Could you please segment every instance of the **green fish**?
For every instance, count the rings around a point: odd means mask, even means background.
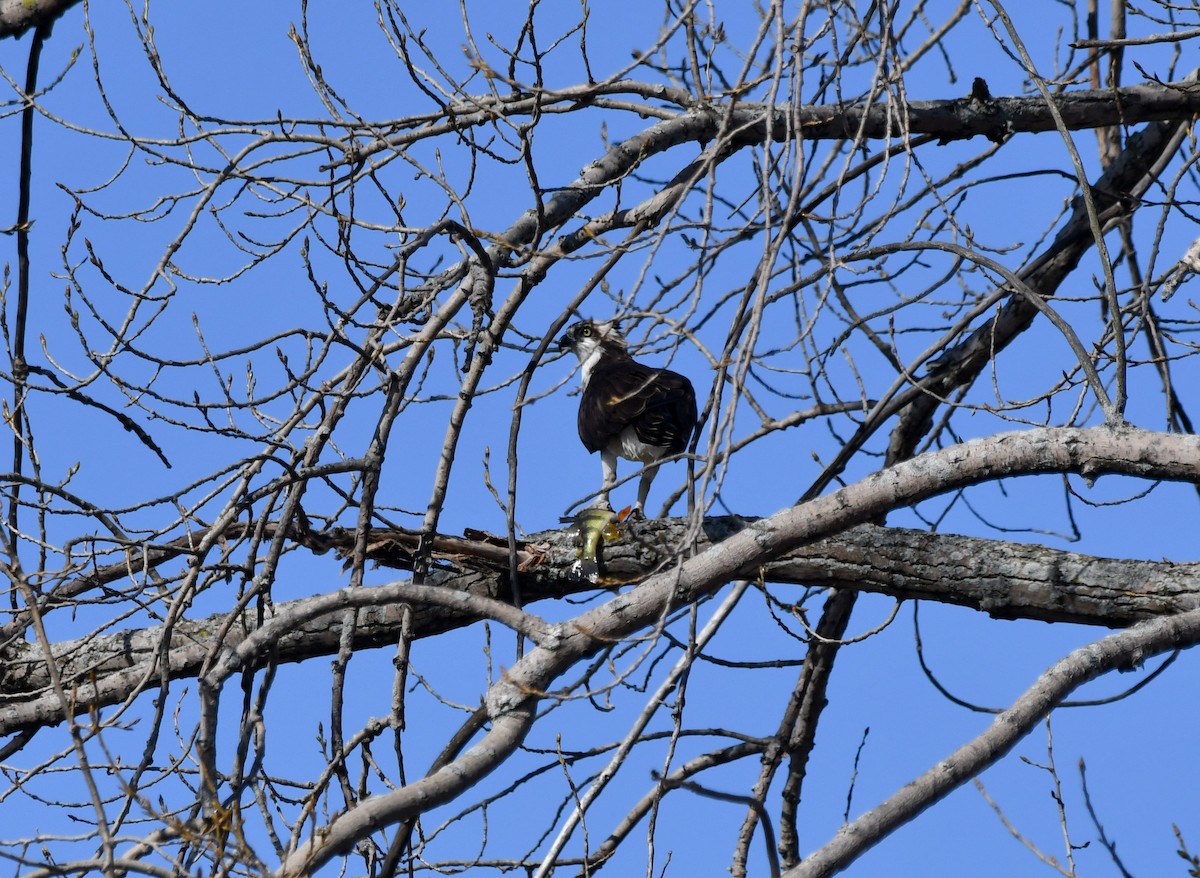
[[[592,507],[581,511],[574,516],[572,530],[580,545],[578,558],[572,566],[571,572],[574,577],[594,583],[598,582],[600,577],[601,549],[603,542],[618,539],[619,531],[616,525],[617,515],[609,509]]]

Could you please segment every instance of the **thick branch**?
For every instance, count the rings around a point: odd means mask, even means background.
[[[997,141],[1016,133],[1040,133],[1056,130],[1054,114],[1043,96],[982,97],[977,93],[952,99],[911,101],[900,106],[888,103],[775,105],[740,100],[734,107],[719,99],[682,112],[675,111],[684,101],[676,90],[657,84],[628,80],[532,94],[524,91],[500,97],[474,96],[453,108],[454,126],[488,125],[496,114],[514,119],[551,106],[575,107],[602,95],[614,96],[623,92],[646,101],[661,100],[671,107],[667,112],[645,103],[647,113],[666,118],[610,150],[610,157],[665,137],[707,142],[727,131],[735,132],[731,142],[739,146],[765,142],[782,143],[799,137],[808,140],[868,140],[927,134],[945,142],[983,136]],[[1191,79],[1169,83],[1149,83],[1115,89],[1074,90],[1052,96],[1053,103],[1068,130],[1078,130],[1161,121],[1191,121],[1200,110],[1200,85]],[[383,139],[365,152],[398,146],[428,133],[407,131]]]
[[[897,132],[937,136],[944,141],[984,136],[997,141],[1012,133],[1034,133],[1052,131],[1056,126],[1050,107],[1041,96],[1002,97],[982,99],[972,96],[953,100],[913,101],[905,105],[903,118],[898,118],[894,107],[880,103],[867,106],[802,106],[794,118],[789,111],[777,110],[772,113],[772,138],[777,141],[795,136],[797,124],[804,139],[844,139],[896,137]],[[1192,119],[1200,109],[1200,84],[1190,81],[1176,83],[1136,85],[1117,89],[1078,90],[1055,95],[1054,102],[1068,129],[1075,130],[1158,121]],[[756,112],[747,107],[743,113]]]
[[[52,23],[68,9],[77,4],[80,0],[0,0],[0,38],[21,36],[27,31],[40,25]]]
[[[766,581],[859,590],[971,607],[1001,618],[1058,621],[1113,627],[1200,607],[1200,564],[1105,559],[1033,545],[865,525],[793,550],[761,567]],[[64,679],[79,681],[78,712],[125,701],[142,686],[156,687],[163,673],[156,663],[164,628],[155,627],[59,643],[54,649]],[[429,579],[441,588],[508,603],[507,551],[484,541],[441,537],[434,542],[433,557],[438,566]],[[0,734],[61,720],[61,708],[49,690],[46,667],[39,655],[9,653],[0,676]],[[668,561],[688,530],[685,519],[639,522],[604,549],[608,585],[641,581]],[[576,543],[568,530],[534,534],[524,546],[525,569],[520,591],[525,604],[593,590],[594,585],[571,578]],[[344,608],[313,616],[309,608],[329,595],[276,604],[276,616],[307,618],[307,622],[289,627],[276,643],[278,662],[297,662],[337,652]],[[180,621],[171,630],[169,679],[193,678],[216,648],[215,637],[227,617]],[[357,610],[353,648],[367,649],[395,644],[405,606],[395,601],[396,592],[376,591],[377,600]],[[469,602],[459,606],[412,601],[412,637],[433,636],[484,618]],[[416,535],[380,531],[368,541],[373,562],[404,568],[411,557],[403,547],[416,544]],[[699,546],[702,551],[744,529],[752,520],[721,516],[707,520]],[[255,611],[245,610],[220,647],[234,650],[258,628]],[[325,545],[351,544],[346,532],[322,540]],[[756,569],[739,573],[757,578]]]

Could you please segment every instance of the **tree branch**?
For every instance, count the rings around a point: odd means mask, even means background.
[[[998,715],[986,731],[957,750],[875,808],[840,829],[832,840],[785,874],[790,878],[823,878],[845,869],[862,853],[1008,753],[1016,743],[1079,686],[1114,669],[1138,667],[1144,659],[1163,652],[1195,645],[1200,639],[1200,608],[1180,615],[1150,620],[1074,651],[1046,671],[1010,708]]]
[[[993,617],[1123,627],[1145,619],[1200,608],[1200,564],[1100,558],[1033,545],[862,524],[843,533],[805,544],[742,574],[772,582],[838,588],[953,604],[987,612]],[[226,626],[227,614],[176,622],[168,631],[160,626],[56,643],[53,651],[64,678],[76,682],[77,713],[126,701],[143,688],[157,687],[165,673],[169,680],[197,677],[206,657],[218,649],[216,632],[229,628],[220,648],[234,650],[260,629],[256,609],[245,609],[236,624]],[[487,541],[440,536],[433,542],[431,585],[464,596],[436,602],[404,583],[368,588],[358,606],[352,647],[357,650],[394,645],[406,605],[412,610],[412,638],[429,637],[497,615],[470,598],[510,604],[506,550]],[[15,643],[8,648],[0,675],[0,735],[62,721],[61,707],[51,691],[44,658]],[[569,529],[533,534],[522,548],[521,595],[524,605],[594,590],[595,585],[571,577],[577,547]],[[640,582],[668,561],[689,527],[686,518],[638,522],[604,548],[607,585]],[[335,600],[323,613],[314,610],[331,595],[277,603],[274,617],[293,620],[273,643],[279,663],[297,662],[337,652],[345,604]],[[370,561],[401,569],[410,563],[418,535],[374,530],[368,541]],[[755,524],[753,518],[707,518],[697,550],[708,550]],[[350,548],[353,535],[345,531],[322,537],[322,545]],[[169,667],[159,666],[162,637],[170,637]]]
[[[279,876],[311,873],[378,829],[399,822],[460,794],[503,763],[519,744],[531,724],[536,703],[546,697],[554,680],[576,663],[658,622],[668,610],[708,596],[744,571],[778,559],[796,547],[878,517],[892,510],[951,490],[1006,476],[1070,472],[1093,478],[1110,472],[1159,479],[1200,481],[1200,438],[1124,429],[1040,428],[979,439],[927,454],[874,473],[859,482],[754,523],[724,541],[667,570],[655,574],[640,585],[556,627],[558,636],[524,654],[489,691],[485,700],[493,728],[458,759],[430,775],[394,791],[371,798],[358,807],[336,817],[282,863]]]
[[[0,38],[19,37],[29,30],[44,24],[51,24],[68,9],[77,4],[80,0],[0,0]]]

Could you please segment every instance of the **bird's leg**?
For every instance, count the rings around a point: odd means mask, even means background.
[[[609,498],[609,494],[616,481],[617,473],[617,457],[615,453],[603,448],[600,452],[603,476],[601,493],[593,503],[594,507],[612,510]]]
[[[630,518],[646,518],[644,510],[651,484],[657,474],[658,468],[658,463],[647,465],[644,469],[639,481],[638,493],[636,505],[629,515]]]

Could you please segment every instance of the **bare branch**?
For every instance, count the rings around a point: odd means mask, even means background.
[[[1057,705],[1081,685],[1113,670],[1135,667],[1147,658],[1170,650],[1192,646],[1200,641],[1200,609],[1179,615],[1147,621],[1076,650],[1047,670],[1012,706],[998,716],[985,732],[960,748],[872,810],[843,827],[832,840],[785,873],[790,878],[815,878],[834,874],[849,866],[861,853],[1005,755]]]

